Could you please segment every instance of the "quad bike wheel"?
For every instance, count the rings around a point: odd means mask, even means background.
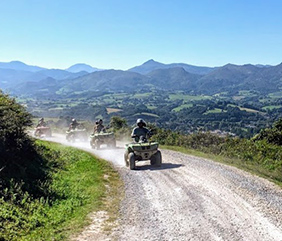
[[[90,147],[93,149],[95,149],[95,145],[93,141],[91,139],[90,142]]]
[[[134,153],[129,153],[128,157],[129,159],[129,164],[130,170],[134,170],[136,168],[135,161],[135,157]]]
[[[114,139],[110,144],[109,146],[112,148],[116,148],[116,141]]]
[[[98,150],[100,149],[100,144],[99,140],[95,140],[95,149]]]
[[[128,151],[126,150],[124,154],[124,159],[126,167],[130,166],[129,165],[128,156]]]
[[[156,151],[158,152],[156,153],[151,157],[150,161],[151,165],[155,166],[160,167],[162,163],[162,158],[161,153],[160,151]]]

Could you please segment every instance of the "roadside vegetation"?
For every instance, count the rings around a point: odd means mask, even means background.
[[[281,120],[276,121],[271,128],[262,129],[260,133],[249,139],[245,138],[231,137],[230,136],[224,137],[220,137],[214,134],[207,132],[201,132],[189,135],[184,135],[164,129],[158,129],[157,134],[153,137],[165,148],[183,152],[190,154],[212,159],[241,168],[257,175],[262,176],[279,184],[282,185],[282,118]]]
[[[87,222],[87,215],[91,212],[99,210],[105,210],[111,220],[115,218],[117,214],[113,206],[118,202],[116,193],[120,190],[121,185],[117,172],[105,161],[97,159],[90,154],[70,147],[65,147],[61,145],[42,141],[34,141],[27,136],[26,130],[31,124],[31,117],[22,106],[18,104],[12,99],[0,92],[0,189],[0,241],[27,240],[63,240],[79,231]],[[106,200],[107,196],[115,197],[110,202]]]

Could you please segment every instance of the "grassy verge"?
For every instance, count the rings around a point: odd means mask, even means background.
[[[265,178],[272,182],[273,182],[282,187],[282,182],[281,178],[282,174],[279,170],[270,170],[260,165],[256,162],[245,161],[241,159],[237,158],[225,157],[227,156],[213,154],[211,153],[207,153],[197,150],[183,147],[173,146],[162,145],[161,148],[176,151],[187,154],[204,158],[212,160],[220,163],[225,164],[236,167],[243,170],[255,175]]]
[[[14,185],[13,190],[6,190],[9,194],[9,199],[0,198],[0,241],[8,240],[10,241],[17,240],[65,240],[81,230],[89,221],[87,215],[91,212],[100,210],[104,210],[108,213],[109,221],[113,221],[117,216],[115,205],[118,205],[122,184],[117,173],[108,162],[96,158],[90,154],[70,147],[66,147],[59,144],[37,141],[37,145],[41,151],[44,158],[51,163],[49,173],[49,182],[41,186],[48,189],[49,196],[35,198],[27,192],[21,192],[21,188],[18,183]]]

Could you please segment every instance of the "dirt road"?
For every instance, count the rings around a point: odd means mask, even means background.
[[[138,170],[132,171],[125,167],[123,159],[124,148],[118,148],[114,150],[105,150],[91,151],[88,143],[78,143],[74,146],[86,149],[107,160],[111,161],[119,172],[125,184],[125,197],[121,204],[120,211],[119,227],[114,229],[110,237],[96,231],[100,228],[86,230],[77,240],[161,240],[240,240],[282,240],[282,190],[275,185],[261,178],[256,177],[232,167],[230,167],[207,160],[167,150],[162,150],[163,164],[161,168],[152,168],[147,161],[137,163]],[[54,141],[64,142],[55,136]]]

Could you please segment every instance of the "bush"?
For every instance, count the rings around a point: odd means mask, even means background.
[[[265,140],[269,143],[282,146],[282,119],[280,119],[273,124],[272,128],[268,128],[261,130],[259,134],[258,134],[252,139],[255,141],[261,140]]]
[[[35,196],[44,194],[44,188],[42,188],[43,183],[47,181],[47,172],[46,161],[38,153],[39,150],[35,148],[34,142],[29,137],[26,131],[27,127],[32,126],[31,116],[25,109],[24,107],[20,105],[13,99],[6,95],[0,90],[0,157],[1,155],[0,164],[0,173],[1,177],[0,184],[0,196],[6,196],[12,192],[6,191],[4,195],[4,189],[12,190],[16,186],[20,186],[23,192],[27,190]]]

